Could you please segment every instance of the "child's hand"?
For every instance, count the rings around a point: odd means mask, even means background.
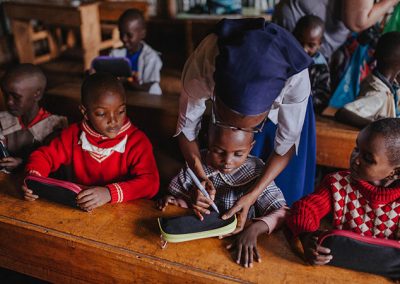
[[[313,233],[304,233],[299,236],[301,242],[303,247],[305,260],[309,263],[313,265],[324,265],[328,263],[332,260],[332,255],[329,253],[331,252],[329,248],[324,247],[317,244],[318,235],[322,232],[318,231]]]
[[[204,218],[202,214],[210,214],[210,212],[208,209],[211,205],[215,197],[216,191],[212,182],[208,179],[206,179],[201,182],[201,183],[208,193],[210,197],[211,198],[206,198],[201,192],[200,190],[195,187],[193,188],[192,205],[194,212],[199,218],[202,221]]]
[[[24,195],[24,199],[28,201],[34,201],[40,197],[38,195],[34,195],[32,190],[28,189],[24,184],[22,187],[22,188]]]
[[[5,168],[6,170],[11,171],[18,167],[18,166],[22,164],[23,160],[21,158],[15,157],[6,157],[1,159],[0,160],[0,166],[1,168]]]
[[[185,208],[188,208],[188,206],[185,200],[177,198],[171,195],[167,195],[162,198],[158,199],[156,202],[156,206],[159,210],[164,211],[169,204]]]
[[[235,252],[234,258],[237,264],[241,264],[245,267],[252,267],[254,257],[257,262],[261,262],[261,258],[259,253],[257,249],[257,239],[260,234],[268,232],[268,228],[267,224],[262,221],[257,221],[248,226],[245,230],[235,237],[234,241],[225,248],[231,250],[232,248]]]
[[[77,197],[77,203],[80,208],[86,211],[90,211],[107,203],[111,201],[111,196],[109,191],[107,187],[92,187],[87,189],[80,192]]]

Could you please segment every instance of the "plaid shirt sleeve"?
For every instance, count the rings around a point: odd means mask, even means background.
[[[191,203],[191,199],[190,190],[192,190],[192,181],[188,173],[187,172],[186,167],[185,167],[180,170],[180,171],[178,175],[174,177],[172,181],[170,183],[168,188],[167,193],[173,195],[174,197],[184,199],[188,204]]]
[[[281,191],[276,185],[273,181],[261,194],[256,201],[254,205],[255,206],[256,214],[257,217],[265,216],[272,212],[273,211],[282,207],[286,205],[286,202],[282,192]]]

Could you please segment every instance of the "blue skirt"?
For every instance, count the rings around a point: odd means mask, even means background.
[[[282,191],[289,206],[294,202],[298,200],[302,197],[314,191],[314,185],[316,165],[316,141],[315,118],[312,102],[312,98],[309,97],[303,128],[301,134],[300,142],[297,156],[293,155],[292,159],[286,167],[275,180],[275,182]],[[256,142],[250,154],[262,158],[265,162],[274,148],[274,142],[277,126],[269,120],[265,125],[262,132],[255,135]]]

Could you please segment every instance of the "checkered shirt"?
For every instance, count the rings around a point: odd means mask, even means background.
[[[205,152],[202,153],[203,168],[208,178],[212,181],[216,191],[215,202],[220,211],[224,212],[230,209],[235,203],[239,199],[249,191],[255,183],[257,179],[262,173],[265,164],[257,157],[249,156],[243,164],[235,171],[229,174],[224,174],[205,164]],[[265,216],[271,212],[284,206],[286,202],[280,189],[279,189],[273,181],[260,195],[250,210],[248,215],[248,219]],[[194,186],[193,182],[185,166],[171,182],[168,189],[168,193],[178,198],[183,199],[190,204],[191,203],[190,192]]]

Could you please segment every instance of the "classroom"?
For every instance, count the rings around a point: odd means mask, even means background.
[[[398,283],[400,279],[400,34],[400,0],[4,0],[0,2],[0,283],[364,283]]]

